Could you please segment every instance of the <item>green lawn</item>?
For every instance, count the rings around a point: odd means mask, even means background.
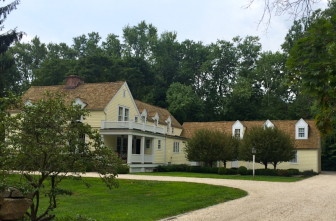
[[[58,207],[54,212],[59,219],[68,216],[74,217],[78,214],[101,221],[118,220],[155,220],[183,213],[227,201],[239,198],[248,195],[245,191],[238,189],[202,184],[178,182],[142,181],[130,180],[119,180],[120,188],[109,190],[101,180],[96,178],[85,178],[86,181],[92,185],[90,188],[85,187],[81,181],[71,179],[67,179],[62,182],[60,187],[73,191],[73,196],[59,196]]]
[[[289,177],[269,176],[259,176],[259,175],[254,177],[251,175],[242,176],[240,175],[224,175],[214,174],[202,173],[182,172],[155,172],[153,173],[133,173],[136,175],[144,175],[161,176],[165,176],[186,177],[190,177],[205,178],[226,179],[247,180],[263,181],[278,182],[294,182],[299,181],[305,179],[305,177]]]

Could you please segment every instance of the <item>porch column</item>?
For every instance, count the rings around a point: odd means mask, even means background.
[[[131,164],[132,151],[133,135],[128,135],[128,143],[127,158],[127,164]]]
[[[144,152],[145,148],[145,138],[143,135],[141,138],[141,148],[140,152],[141,156],[141,163],[144,164],[145,160],[145,156]]]

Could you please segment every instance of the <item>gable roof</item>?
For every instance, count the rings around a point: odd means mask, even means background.
[[[295,124],[299,121],[295,120],[271,120],[275,127],[283,131],[289,135],[293,140],[294,138],[296,148],[301,149],[313,149],[320,148],[320,134],[313,120],[305,120],[309,126],[308,139],[300,140],[295,140]],[[202,129],[214,130],[227,133],[231,135],[232,127],[236,121],[220,121],[216,122],[186,122],[182,125],[183,129],[181,136],[188,137],[186,138],[191,138],[192,136],[197,130]],[[253,127],[262,127],[266,121],[240,121],[244,126],[246,130]]]
[[[147,111],[147,121],[154,122],[154,121],[152,118],[155,116],[156,112],[159,116],[159,123],[164,125],[168,124],[165,122],[169,117],[170,116],[171,118],[172,126],[178,128],[182,128],[181,124],[172,116],[168,110],[163,108],[152,105],[142,102],[138,100],[135,100],[135,102],[140,113],[142,113],[144,109]]]
[[[28,89],[22,97],[23,102],[29,101],[33,102],[42,99],[45,95],[45,91],[54,92],[59,92],[64,93],[66,102],[73,102],[77,98],[78,98],[85,103],[88,110],[103,110],[111,99],[112,99],[117,92],[125,82],[120,81],[118,82],[94,83],[88,83],[82,84],[73,89],[66,89],[65,85],[45,86],[33,86]]]

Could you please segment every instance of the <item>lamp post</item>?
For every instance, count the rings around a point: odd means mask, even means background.
[[[256,148],[254,147],[252,147],[253,161],[253,178],[255,175],[255,160]]]

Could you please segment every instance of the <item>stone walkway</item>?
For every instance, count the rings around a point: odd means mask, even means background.
[[[275,182],[251,181],[222,179],[171,177],[161,176],[125,175],[119,175],[120,179],[154,180],[165,181],[179,181],[219,185],[239,188],[247,191],[249,195],[242,198],[184,214],[166,219],[167,220],[216,220],[220,221],[227,220],[273,220],[279,221],[283,220],[304,221],[310,221],[322,220],[331,221],[336,220],[336,173],[322,173],[322,174],[302,181],[290,183]],[[93,173],[89,173],[84,176],[97,176]]]

